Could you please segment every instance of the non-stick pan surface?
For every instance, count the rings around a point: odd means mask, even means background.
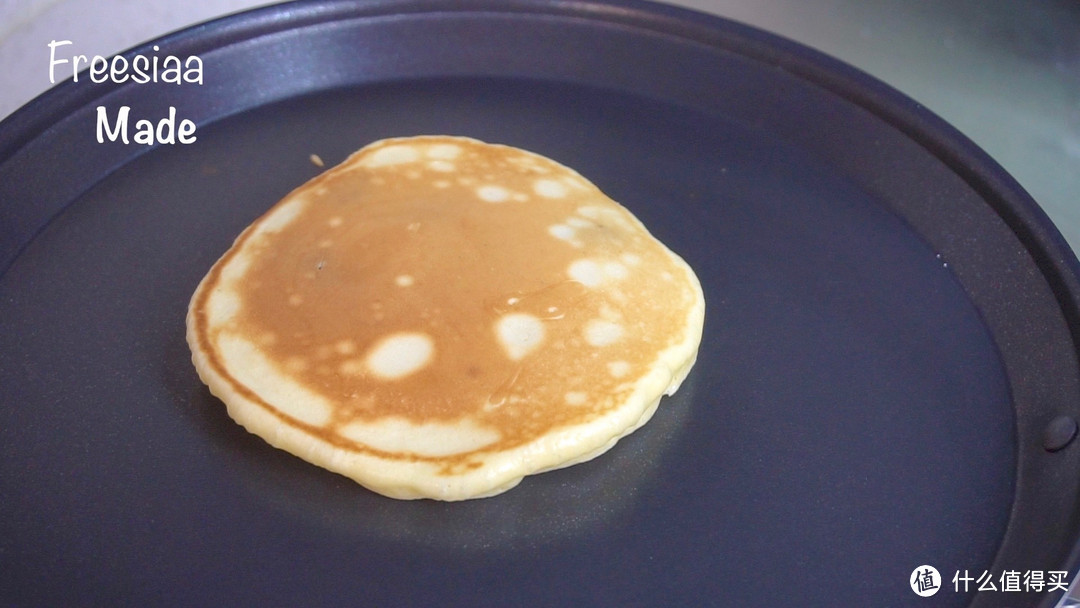
[[[199,56],[205,65],[203,84],[67,82],[0,124],[0,602],[6,605],[579,606],[1052,606],[1063,593],[1048,582],[1075,575],[1080,446],[1071,440],[1080,407],[1076,260],[1040,210],[996,164],[929,112],[862,74],[798,45],[721,19],[645,3],[402,0],[286,4],[243,14],[170,35],[127,54]],[[496,498],[451,504],[389,500],[272,448],[234,424],[195,375],[184,338],[184,314],[193,287],[241,229],[287,192],[319,172],[311,153],[331,164],[376,138],[427,133],[459,134],[536,150],[584,173],[697,269],[709,304],[700,358],[685,387],[643,429],[591,463],[535,477]],[[198,125],[195,144],[151,146],[95,141],[96,107],[156,121],[172,108]],[[912,592],[911,573],[925,563],[942,573],[941,590],[928,599]],[[1042,593],[1003,590],[1012,573],[1044,576]],[[991,576],[997,591],[979,591],[965,576]]]

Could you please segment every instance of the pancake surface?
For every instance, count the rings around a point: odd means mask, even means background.
[[[274,445],[390,497],[459,500],[497,494],[516,485],[526,475],[585,461],[600,454],[651,418],[662,395],[674,393],[695,361],[704,319],[704,298],[691,267],[654,238],[636,218],[571,169],[531,152],[461,137],[425,136],[378,141],[292,192],[246,229],[200,283],[188,308],[187,337],[198,373],[236,421]]]

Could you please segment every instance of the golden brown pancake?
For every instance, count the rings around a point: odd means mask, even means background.
[[[662,395],[674,393],[694,363],[703,327],[704,302],[700,284],[688,264],[656,240],[632,214],[574,171],[547,158],[515,148],[460,137],[428,136],[377,141],[292,192],[244,231],[202,281],[190,302],[187,337],[198,373],[236,421],[271,444],[390,497],[457,500],[494,495],[518,485],[523,476],[590,460],[651,418]]]

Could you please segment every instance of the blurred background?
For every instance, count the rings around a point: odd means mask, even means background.
[[[789,38],[830,54],[892,85],[954,125],[983,148],[1017,179],[1046,211],[1075,251],[1080,251],[1080,0],[673,0],[675,4],[737,20]],[[5,117],[49,87],[49,41],[71,39],[80,54],[108,56],[162,34],[205,20],[268,3],[255,0],[186,0],[182,3],[163,0],[0,0],[0,117]],[[57,82],[71,74],[57,70]]]

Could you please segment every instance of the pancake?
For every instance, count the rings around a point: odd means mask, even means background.
[[[675,392],[695,362],[704,321],[704,297],[692,268],[650,234],[640,221],[576,172],[545,157],[516,148],[449,136],[421,136],[376,141],[292,192],[246,229],[203,279],[190,301],[186,334],[197,371],[234,420],[271,444],[392,498],[458,500],[495,495],[516,486],[524,476],[593,459],[649,420],[663,395]]]

